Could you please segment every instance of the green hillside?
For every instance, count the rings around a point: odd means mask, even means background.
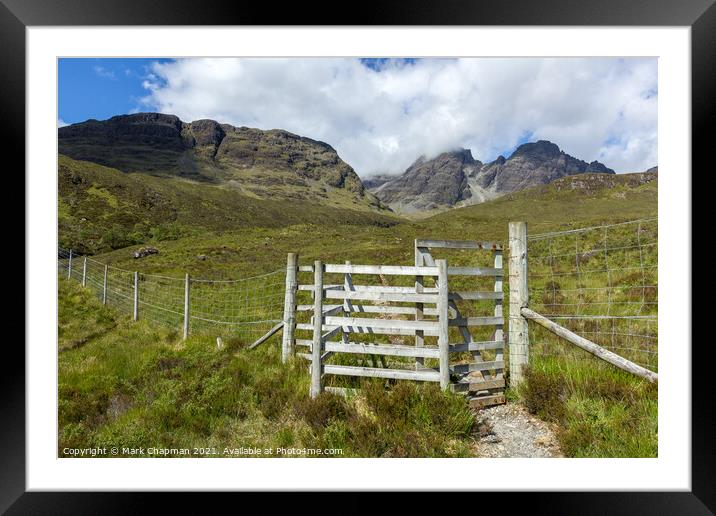
[[[178,329],[155,328],[144,320],[134,323],[101,307],[79,286],[60,281],[59,445],[76,447],[155,444],[159,446],[294,446],[342,448],[347,456],[471,456],[474,429],[462,400],[432,388],[400,382],[387,391],[381,383],[367,383],[361,398],[344,400],[328,394],[310,401],[305,364],[280,365],[278,339],[274,337],[256,351],[248,352],[240,338],[231,338],[222,352],[210,336],[193,336],[184,344]],[[130,270],[210,278],[240,278],[283,268],[287,252],[299,252],[301,265],[317,259],[329,262],[412,264],[414,238],[506,240],[509,220],[527,220],[531,234],[653,217],[657,214],[657,174],[604,175],[583,173],[471,207],[456,209],[416,222],[374,212],[320,204],[255,199],[230,189],[173,178],[132,174],[60,156],[60,245],[96,255],[97,260]],[[657,456],[657,388],[620,371],[592,361],[568,362],[558,359],[534,361],[523,392],[507,394],[522,399],[530,410],[560,425],[559,440],[567,456]],[[160,252],[135,261],[131,252],[145,242],[156,246]],[[470,257],[455,257],[451,262],[454,266]]]
[[[347,198],[324,203],[298,200],[294,201],[262,199],[247,195],[229,186],[204,183],[173,177],[160,177],[139,173],[127,173],[90,162],[76,160],[60,155],[58,171],[58,222],[60,245],[84,253],[95,253],[151,241],[173,240],[182,237],[197,237],[207,232],[217,233],[248,228],[277,228],[300,223],[391,226],[398,220],[387,211],[372,211],[363,203]]]
[[[103,254],[102,259],[119,267],[136,269],[142,272],[189,272],[193,275],[241,276],[257,272],[267,272],[283,266],[287,252],[298,252],[302,263],[320,259],[325,262],[350,260],[356,263],[396,263],[409,264],[413,262],[413,239],[418,238],[444,238],[507,241],[507,223],[512,220],[527,220],[531,233],[589,226],[655,216],[657,211],[657,179],[643,174],[619,175],[586,174],[579,176],[580,188],[572,188],[573,175],[551,184],[530,189],[482,204],[453,210],[424,220],[414,221],[362,212],[347,212],[319,206],[309,207],[278,202],[283,209],[259,215],[247,224],[213,230],[193,233],[189,236],[157,242],[160,253],[135,261],[129,248]],[[195,206],[188,202],[186,220],[191,220]],[[206,256],[205,260],[198,260],[196,256]]]

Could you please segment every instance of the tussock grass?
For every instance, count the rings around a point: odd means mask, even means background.
[[[437,386],[400,383],[387,391],[382,383],[367,381],[358,395],[344,398],[327,392],[312,400],[308,395],[310,381],[305,363],[298,358],[281,365],[279,347],[275,338],[255,350],[247,351],[243,341],[228,339],[220,351],[212,337],[192,337],[183,343],[178,332],[156,327],[144,321],[133,322],[104,308],[91,296],[80,295],[77,285],[61,279],[59,291],[60,306],[73,302],[74,310],[60,309],[60,323],[68,340],[79,325],[70,324],[67,318],[81,317],[84,321],[102,315],[115,323],[117,327],[59,355],[59,431],[58,454],[64,456],[63,449],[92,447],[145,448],[150,446],[172,448],[214,447],[221,454],[225,448],[341,448],[343,457],[470,457],[474,416],[460,396],[441,392]],[[118,456],[133,456],[121,451]]]
[[[533,359],[525,375],[525,381],[518,393],[530,411],[545,420],[559,423],[558,439],[565,455],[571,457],[656,457],[658,453],[658,428],[657,407],[658,386],[596,360],[585,357],[581,360],[541,356]]]
[[[469,454],[468,420],[472,421],[462,399],[442,394],[436,386],[399,382],[386,391],[382,382],[364,382],[362,395],[347,400],[326,394],[313,401],[308,398],[308,378],[304,361],[281,365],[275,338],[249,354],[240,341],[227,339],[224,351],[216,351],[214,338],[194,336],[182,344],[178,333],[113,315],[101,315],[101,307],[62,282],[60,292],[60,346],[94,336],[79,347],[60,353],[60,450],[65,446],[117,443],[142,445],[291,446],[342,446],[345,456],[461,456]],[[419,222],[306,204],[254,200],[207,186],[205,191],[194,184],[141,177],[91,170],[82,163],[62,159],[60,174],[60,236],[65,246],[90,241],[89,251],[117,248],[123,239],[155,245],[161,253],[133,261],[130,246],[97,256],[102,262],[139,272],[222,279],[247,277],[284,267],[287,252],[299,252],[301,265],[320,259],[327,263],[412,264],[414,238],[470,239],[507,241],[507,221],[527,220],[531,234],[653,217],[656,212],[657,184],[628,185],[629,177],[616,176],[616,186],[585,191],[546,185],[478,205],[446,212]],[[657,455],[657,388],[592,358],[576,360],[571,354],[533,354],[524,393],[507,392],[508,399],[521,399],[542,418],[560,423],[562,448],[568,456],[648,457]],[[634,250],[614,251],[606,263],[599,255],[585,255],[582,278],[544,276],[532,286],[542,291],[530,301],[550,314],[576,299],[583,314],[604,301],[604,293],[589,290],[606,284],[597,271],[605,266],[622,268],[637,259]],[[624,271],[611,278],[625,287],[610,294],[625,311],[640,299],[657,302],[656,273]],[[586,253],[603,243],[596,236],[551,249],[548,254]],[[336,362],[373,366],[372,358],[333,356]],[[474,254],[448,256],[451,265],[473,265]],[[558,273],[571,264],[572,255],[552,263]],[[656,253],[639,256],[645,266],[657,265]],[[148,207],[140,202],[150,192],[162,194]],[[551,348],[569,345],[545,338]],[[328,384],[356,386],[333,378]],[[487,315],[461,307],[465,315]],[[455,288],[474,288],[465,280]]]

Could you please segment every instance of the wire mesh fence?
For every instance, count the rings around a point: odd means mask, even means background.
[[[528,239],[530,308],[578,334],[652,371],[658,372],[658,220],[654,218],[573,230],[532,235]],[[572,358],[591,359],[591,355],[573,347],[560,344],[558,338],[536,325],[530,328],[530,354],[541,356],[568,355]]]
[[[188,300],[189,330],[191,334],[210,334],[220,336],[236,336],[248,342],[257,339],[282,320],[283,313],[285,268],[257,276],[232,280],[189,279]],[[107,265],[91,257],[73,256],[69,250],[58,249],[58,276],[77,281],[93,292],[100,301],[122,313],[133,316],[135,309],[135,272]],[[182,330],[185,318],[186,279],[155,274],[136,273],[136,310],[138,318],[147,320],[154,324]]]

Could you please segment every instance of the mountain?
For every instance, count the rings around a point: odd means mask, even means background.
[[[114,117],[104,121],[90,120],[58,129],[59,153],[74,159],[96,163],[125,172],[177,177],[236,189],[245,194],[260,198],[304,200],[359,209],[382,210],[380,203],[372,194],[366,192],[360,179],[352,168],[342,160],[330,145],[282,130],[265,130],[221,124],[213,120],[199,120],[187,123],[172,115],[156,113],[141,113]]]
[[[468,186],[468,177],[473,174],[481,168],[482,163],[473,159],[470,150],[464,149],[457,151],[443,153],[430,160],[421,157],[415,162],[401,175],[389,181],[385,181],[377,187],[372,190],[377,197],[398,212],[405,212],[434,209],[440,207],[454,206],[459,202],[470,197],[470,190]]]
[[[521,145],[507,158],[500,156],[495,160],[486,164],[474,159],[470,151],[466,149],[443,153],[429,160],[422,156],[401,175],[391,180],[382,179],[370,189],[378,198],[399,212],[406,213],[435,210],[475,204],[499,197],[505,194],[548,183],[569,175],[588,173],[612,174],[616,172],[597,161],[588,163],[566,154],[556,144],[543,140]]]

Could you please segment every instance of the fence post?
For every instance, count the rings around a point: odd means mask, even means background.
[[[439,328],[438,337],[440,386],[444,390],[448,390],[450,382],[449,359],[449,336],[448,305],[449,301],[448,294],[448,272],[447,260],[442,259],[435,262],[438,268],[438,314]]]
[[[527,319],[522,316],[521,309],[527,306],[529,298],[528,283],[527,228],[526,222],[509,222],[509,229],[509,351],[510,387],[517,387],[523,379],[523,371],[529,362],[529,336]]]
[[[298,258],[298,254],[294,253],[288,253],[287,260],[285,290],[285,295],[283,321],[284,323],[282,337],[282,362],[286,362],[294,352],[294,339],[295,329],[296,307],[297,276]]]
[[[323,297],[323,263],[318,259],[314,264],[314,322],[312,348],[311,385],[310,395],[313,399],[318,396],[322,390],[321,379],[323,369],[321,361],[322,349]]]
[[[68,274],[67,278],[68,280],[71,279],[72,269],[72,263],[73,253],[71,249],[70,249],[69,253],[68,268]]]
[[[103,286],[103,294],[102,301],[103,305],[106,305],[107,301],[107,287],[108,271],[108,267],[105,263],[104,267]]]
[[[83,260],[82,282],[82,286],[85,287],[86,285],[86,281],[87,261],[87,257],[85,256]]]
[[[190,278],[188,273],[186,273],[185,278],[185,285],[184,308],[183,335],[183,339],[186,340],[189,334],[190,307]]]
[[[133,320],[136,321],[138,320],[138,298],[139,300],[138,291],[138,272],[134,271],[134,295],[133,316]]]

